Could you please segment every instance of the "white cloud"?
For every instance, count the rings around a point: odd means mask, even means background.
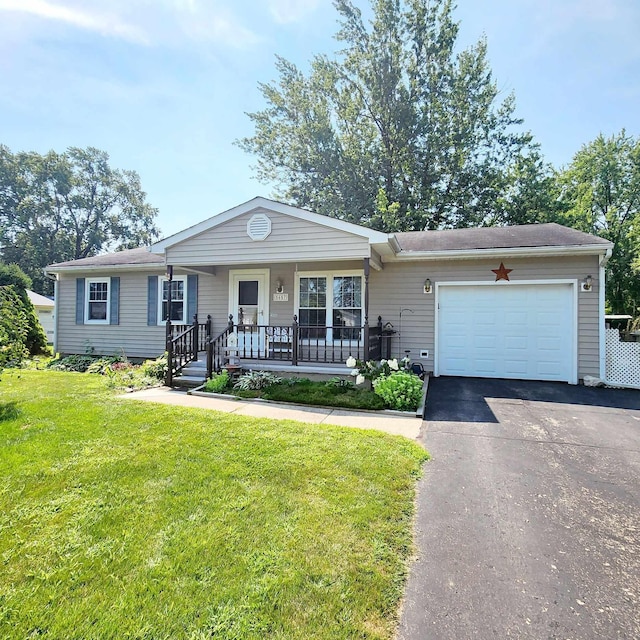
[[[148,40],[144,31],[120,20],[116,17],[108,14],[77,9],[52,3],[45,0],[0,0],[0,10],[26,13],[44,19],[63,22],[82,29],[98,32],[106,36],[112,36],[139,43],[146,44]]]
[[[237,50],[249,48],[262,41],[259,36],[243,24],[229,7],[234,5],[224,0],[213,1],[191,0],[111,0],[107,3],[96,0],[13,0],[0,0],[0,12],[5,11],[17,12],[37,17],[41,19],[61,22],[83,30],[90,31],[140,44],[178,46],[198,44],[219,45]]]
[[[282,24],[297,22],[303,19],[317,8],[319,4],[319,0],[268,0],[268,8],[275,21]]]

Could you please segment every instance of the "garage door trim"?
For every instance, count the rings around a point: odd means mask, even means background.
[[[478,287],[515,287],[537,285],[571,285],[573,326],[571,327],[572,335],[571,353],[572,357],[570,379],[567,381],[571,384],[578,384],[578,279],[546,279],[544,280],[521,280],[514,282],[501,281],[497,282],[477,281],[467,281],[435,282],[435,313],[434,334],[435,332],[434,376],[440,376],[440,349],[439,304],[440,288],[445,287],[471,286]]]

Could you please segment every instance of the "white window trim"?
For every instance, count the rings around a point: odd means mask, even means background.
[[[106,325],[110,324],[111,296],[112,289],[111,288],[111,277],[97,277],[95,278],[85,278],[85,299],[84,324],[97,324]],[[98,319],[90,319],[90,313],[89,315],[90,306],[89,295],[91,283],[107,283],[106,318],[105,320]]]
[[[327,278],[327,304],[326,308],[327,316],[327,321],[333,318],[333,281],[334,277],[339,277],[360,276],[362,285],[361,290],[362,299],[360,308],[362,312],[362,322],[364,322],[364,316],[365,312],[364,305],[365,287],[364,270],[345,270],[336,269],[325,271],[300,271],[295,273],[294,307],[299,319],[300,311],[300,278],[311,277],[323,277]],[[332,329],[327,327],[326,340],[318,339],[318,344],[325,344],[334,342]],[[346,345],[356,345],[358,341],[342,340],[335,340],[335,342],[341,342]]]
[[[171,321],[172,325],[184,325],[191,324],[187,322],[188,302],[188,290],[187,275],[182,276],[174,276],[171,281],[182,281],[184,284],[183,315],[183,322]],[[158,309],[157,314],[158,322],[158,326],[166,326],[166,320],[162,320],[163,300],[162,298],[163,294],[163,283],[169,281],[165,276],[159,276],[158,281]]]

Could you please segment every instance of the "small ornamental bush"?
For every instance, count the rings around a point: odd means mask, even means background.
[[[355,377],[357,385],[362,384],[365,380],[374,381],[381,377],[385,377],[396,371],[403,370],[408,370],[410,365],[410,359],[406,357],[399,360],[396,358],[387,360],[386,358],[379,361],[370,360],[366,362],[351,356],[346,361],[346,366],[351,369],[351,375]]]
[[[234,385],[234,389],[246,391],[253,390],[261,390],[281,382],[281,378],[270,372],[266,371],[249,371],[249,372],[240,376]]]
[[[113,369],[116,364],[126,362],[121,356],[112,356],[110,357],[92,358],[92,362],[86,369],[86,373],[95,373],[104,375],[109,368]]]
[[[212,375],[212,378],[207,381],[204,386],[204,391],[212,393],[217,393],[221,392],[227,388],[230,380],[228,372],[225,370],[220,373]]]
[[[166,352],[161,356],[154,360],[146,360],[140,367],[143,374],[148,377],[160,380],[164,379],[168,370],[168,356]]]
[[[60,371],[67,371],[84,373],[96,359],[89,355],[71,355],[63,358],[52,360],[49,365],[49,368]]]
[[[375,393],[384,399],[389,408],[404,411],[415,411],[418,407],[420,403],[422,395],[422,382],[419,377],[410,373],[403,371],[397,371],[387,376],[376,379],[373,383]]]

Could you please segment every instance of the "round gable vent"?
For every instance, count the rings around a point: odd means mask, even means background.
[[[269,236],[271,232],[271,220],[267,215],[260,213],[252,216],[247,224],[247,235],[253,240],[263,240]]]

